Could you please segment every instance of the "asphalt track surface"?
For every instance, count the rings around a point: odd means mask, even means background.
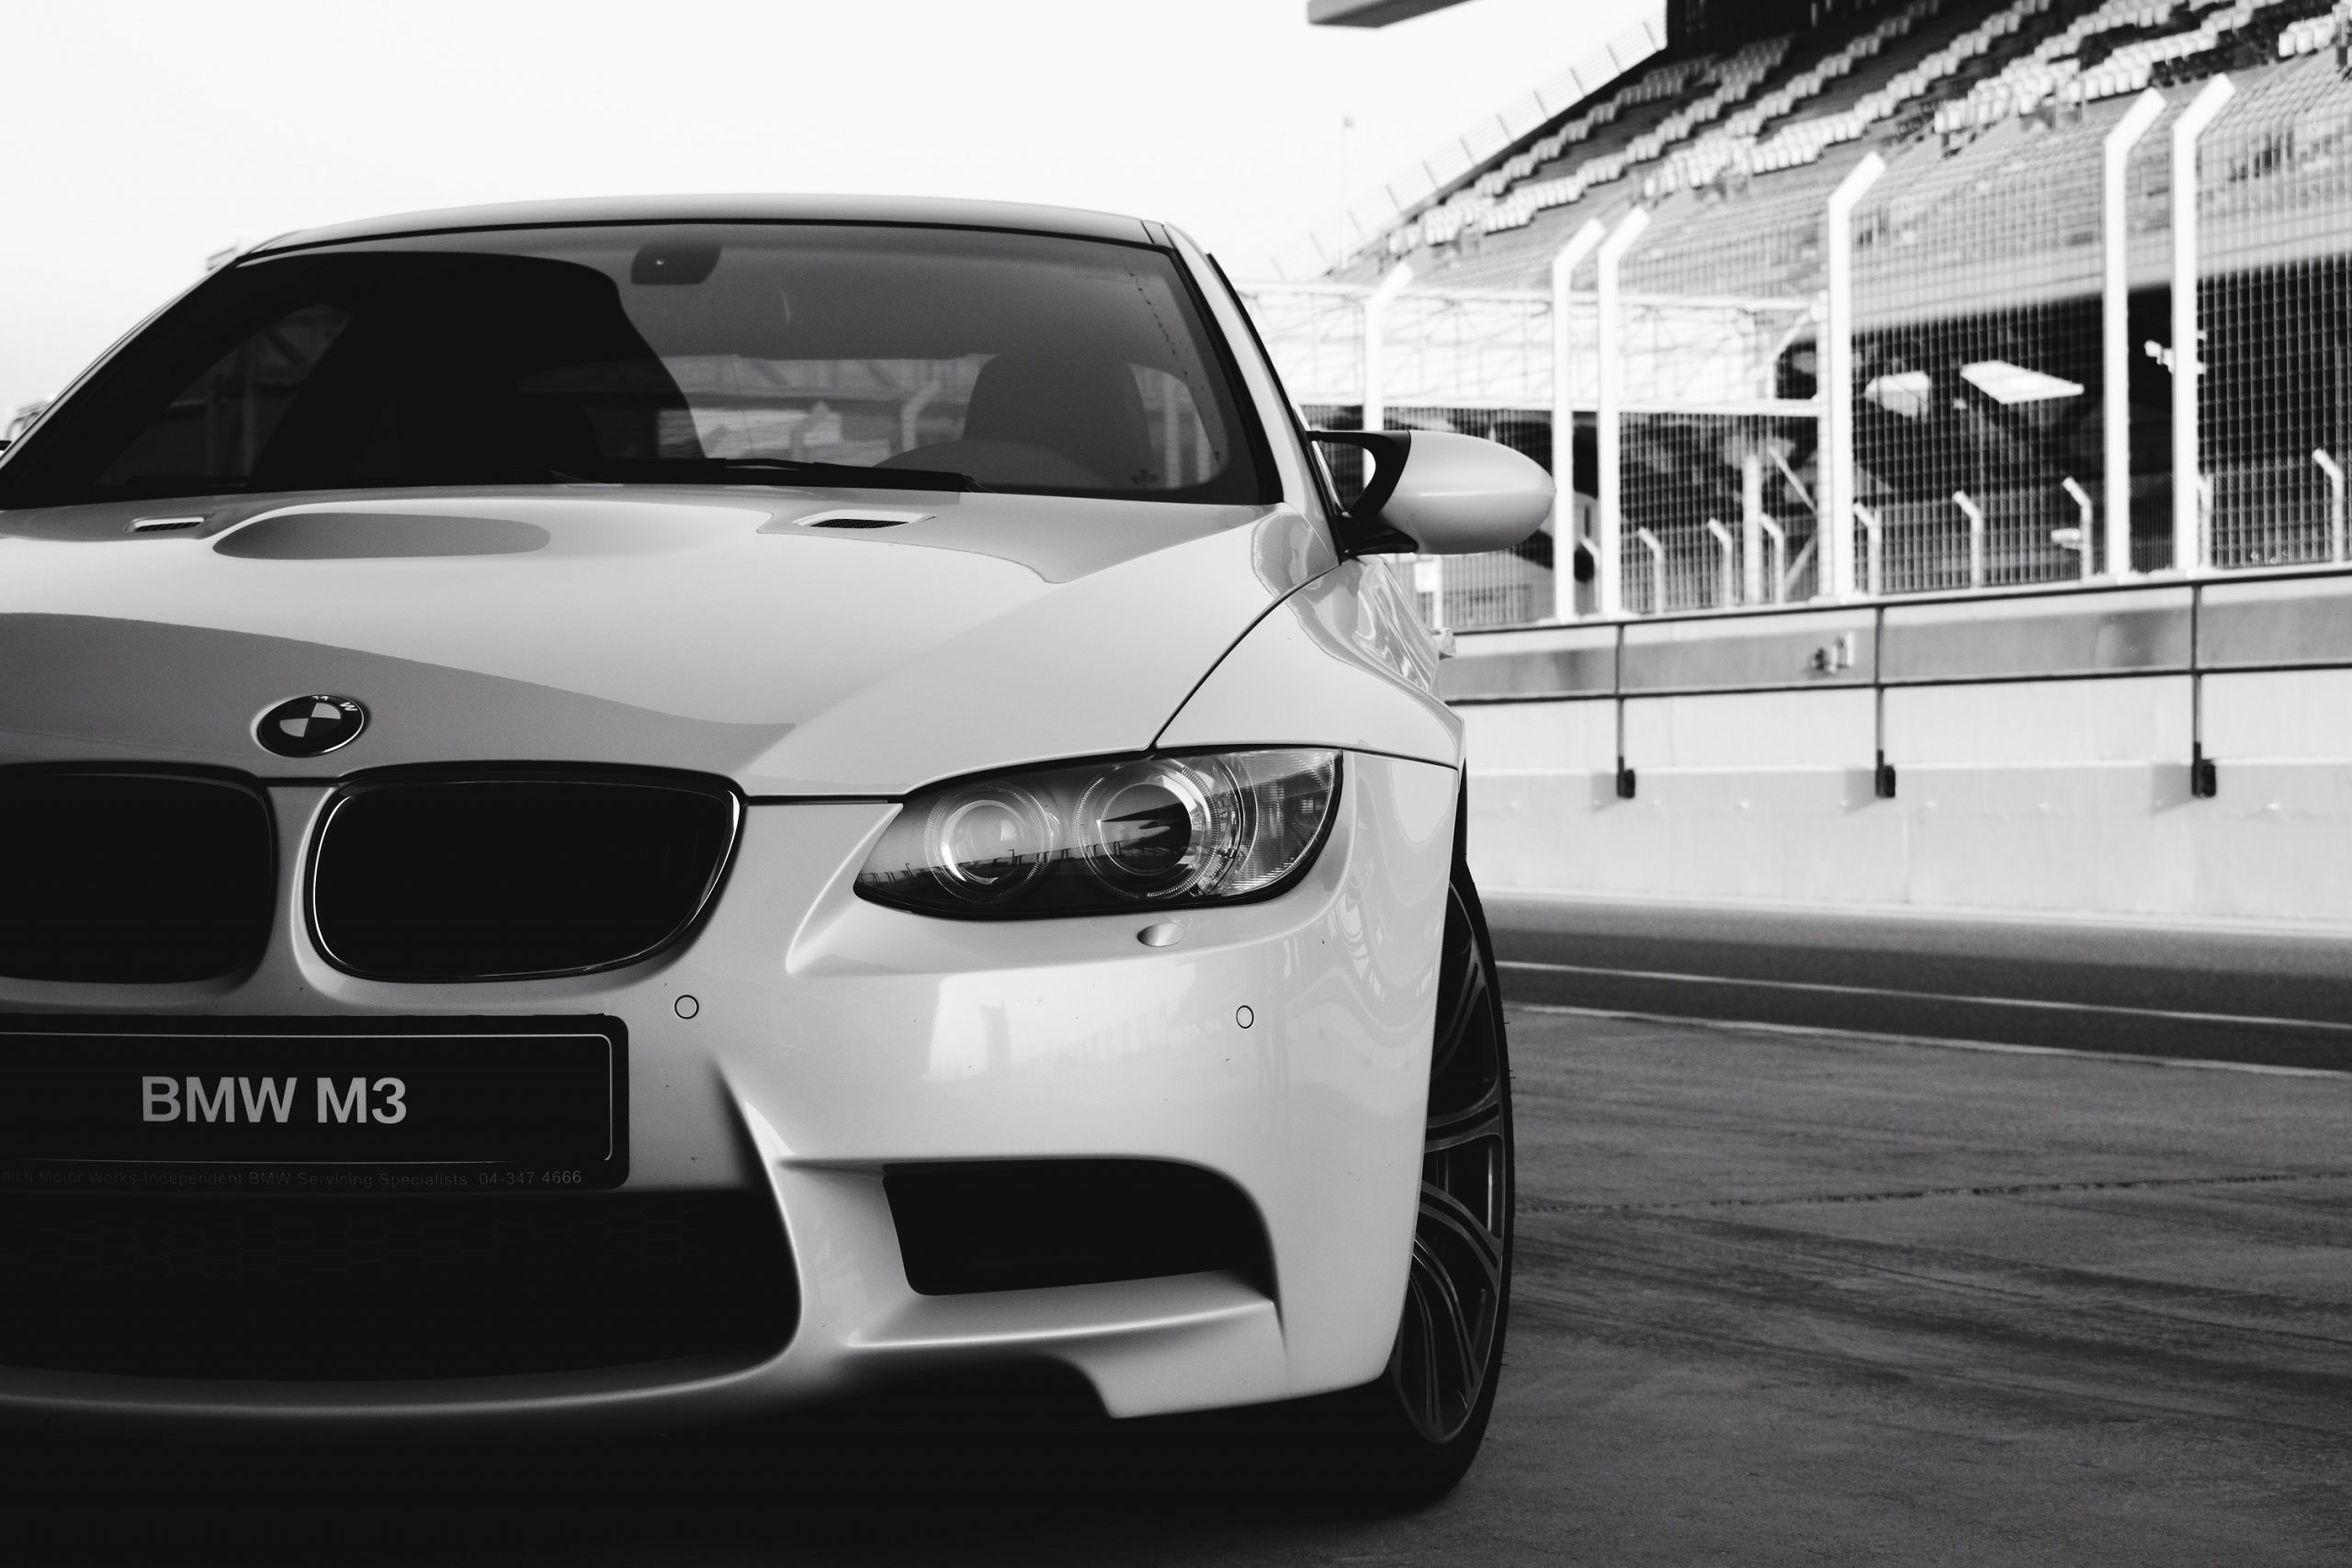
[[[1539,896],[1490,896],[1487,902],[1508,994],[1520,1000],[1668,1016],[1722,1019],[2078,1049],[2352,1070],[2352,942],[2343,936],[2282,927],[2219,929],[2151,921],[2037,916],[1965,918],[1893,909],[1856,912]]]
[[[875,1408],[760,1444],[650,1441],[601,1449],[514,1442],[417,1450],[51,1443],[0,1457],[8,1562],[709,1563],[2151,1563],[2352,1562],[2352,1075],[2157,1062],[2098,1054],[1967,1047],[1779,1027],[1653,1020],[1512,1006],[1520,1141],[1520,1249],[1509,1367],[1486,1455],[1454,1495],[1419,1511],[1365,1513],[1299,1487],[1302,1456],[1212,1422],[1098,1424],[1042,1409],[1007,1424],[999,1390]]]

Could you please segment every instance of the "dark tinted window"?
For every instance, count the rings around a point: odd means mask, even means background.
[[[1257,437],[1173,261],[1144,246],[989,231],[831,225],[609,226],[426,236],[263,258],[225,269],[158,320],[0,468],[0,506],[296,490],[585,481],[789,483],[794,463],[869,468],[877,486],[961,475],[989,489],[1209,502],[1271,500]]]

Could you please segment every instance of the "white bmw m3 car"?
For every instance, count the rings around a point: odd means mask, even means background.
[[[218,270],[123,341],[0,457],[0,813],[10,825],[0,930],[0,1416],[381,1430],[544,1418],[582,1427],[747,1416],[959,1369],[1057,1363],[1117,1416],[1323,1400],[1367,1470],[1427,1495],[1458,1479],[1483,1436],[1501,1360],[1513,1245],[1510,1085],[1491,956],[1463,852],[1461,727],[1432,694],[1436,651],[1383,553],[1498,549],[1541,525],[1553,487],[1536,464],[1467,436],[1305,432],[1230,287],[1185,235],[1157,223],[1069,210],[839,197],[547,204],[413,215],[284,236]],[[1331,473],[1361,463],[1371,479],[1343,508]]]

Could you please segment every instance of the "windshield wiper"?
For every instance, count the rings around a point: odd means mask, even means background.
[[[861,465],[763,457],[613,460],[596,465],[594,472],[578,476],[584,480],[699,483],[755,482],[763,475],[786,476],[822,484],[850,487],[953,491],[982,491],[988,488],[967,473],[915,468],[878,468]]]

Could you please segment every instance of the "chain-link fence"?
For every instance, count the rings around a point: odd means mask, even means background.
[[[1467,628],[1579,617],[1611,604],[1623,615],[1736,612],[1848,592],[1862,598],[2346,561],[2346,467],[2352,467],[2352,0],[2226,0],[2225,10],[2168,4],[2082,13],[2061,3],[2023,7],[2016,39],[1955,77],[1941,111],[1910,116],[1882,152],[1832,139],[1794,168],[1731,152],[1707,177],[1650,183],[1528,228],[1520,262],[1471,253],[1460,276],[1537,282],[1565,244],[1576,265],[1551,288],[1448,287],[1446,269],[1395,281],[1375,311],[1371,283],[1252,297],[1286,377],[1317,418],[1358,423],[1370,401],[1388,427],[1458,430],[1505,441],[1563,475],[1563,504],[1544,534],[1516,551],[1424,563],[1415,570],[1432,625]],[[2171,283],[2178,239],[2198,276],[2194,381],[2181,374]],[[2198,189],[2193,234],[2178,233],[2174,164],[2184,137]],[[1845,394],[1824,381],[1833,353],[1845,355]],[[2176,452],[2176,428],[2196,433],[2196,466]]]
[[[1857,211],[1855,221],[1855,500],[1881,531],[1883,592],[1945,591],[2068,581],[2097,571],[2103,511],[2102,140],[2128,107],[2121,101],[2035,119],[2008,117],[1955,156],[1927,141],[1896,159]]]
[[[2345,560],[2344,466],[2352,460],[2352,92],[2333,58],[2315,54],[2291,60],[2241,86],[2199,144],[2200,315],[2203,335],[2199,448],[2210,565],[2222,570]]]

